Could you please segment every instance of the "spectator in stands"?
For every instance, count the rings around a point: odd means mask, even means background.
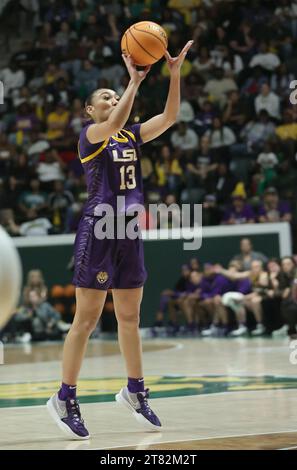
[[[21,223],[19,226],[15,221],[13,215],[8,219],[7,224],[7,228],[9,232],[12,236],[20,235],[21,236],[41,236],[48,235],[51,229],[52,229],[52,225],[49,220],[45,217],[38,217],[37,212],[33,209],[27,210],[26,219],[28,221]]]
[[[34,209],[37,214],[44,212],[47,207],[47,197],[45,193],[40,190],[40,181],[36,178],[30,180],[30,189],[21,193],[19,200],[19,209],[22,214],[27,218],[29,212]]]
[[[230,288],[230,283],[228,279],[215,271],[215,266],[209,263],[204,264],[203,276],[199,286],[200,291],[199,300],[197,307],[197,312],[198,324],[206,326],[216,322],[216,318],[226,318],[226,313],[224,305],[222,303],[222,297]]]
[[[22,293],[22,301],[25,306],[29,306],[29,293],[34,290],[42,301],[47,301],[48,290],[44,278],[42,271],[38,269],[33,269],[28,271],[25,285],[24,285]]]
[[[55,108],[55,110],[50,113],[47,117],[47,129],[46,138],[50,141],[54,141],[65,138],[65,132],[69,122],[69,112],[66,108],[64,103],[60,102]]]
[[[236,83],[233,78],[227,78],[224,74],[224,70],[221,68],[216,68],[213,73],[214,77],[209,79],[206,84],[204,88],[204,93],[210,98],[216,102],[222,110],[226,104],[227,100],[227,94],[232,91],[237,89]]]
[[[178,305],[177,301],[188,289],[190,274],[191,272],[188,265],[184,264],[181,268],[180,278],[175,285],[174,289],[166,289],[161,293],[159,306],[158,310],[156,314],[156,319],[153,328],[153,332],[154,336],[158,336],[159,328],[164,328],[164,317],[167,310],[169,314],[169,333],[173,334],[177,332],[179,328],[178,327],[176,309]]]
[[[267,263],[268,259],[263,253],[254,251],[252,243],[250,239],[248,238],[244,238],[240,240],[240,254],[234,256],[232,260],[240,261],[238,262],[242,265],[242,269],[245,271],[251,269],[251,265],[252,261],[257,260],[258,260],[264,263],[264,264]]]
[[[260,94],[256,97],[255,102],[255,110],[257,114],[263,109],[267,111],[268,115],[272,118],[278,121],[280,118],[280,101],[279,96],[274,93],[270,88],[270,86],[267,82],[262,84]]]
[[[53,192],[49,195],[48,200],[48,204],[52,223],[58,233],[61,233],[65,231],[68,221],[71,215],[70,214],[74,200],[73,194],[68,190],[66,190],[64,186],[64,182],[59,180],[54,182],[54,188]]]
[[[297,323],[297,308],[296,285],[296,264],[293,258],[289,257],[284,257],[281,261],[281,271],[278,276],[279,288],[281,295],[282,300],[281,303],[281,311],[283,319],[285,323],[285,329],[287,333],[292,339],[296,339],[297,335],[297,331],[296,327]]]
[[[260,207],[258,211],[259,222],[263,223],[272,222],[279,222],[283,221],[290,222],[292,219],[292,212],[288,203],[284,201],[280,201],[277,190],[273,187],[268,187],[265,191],[263,198],[263,203]]]
[[[52,190],[54,181],[62,181],[66,178],[63,172],[65,165],[56,149],[51,148],[46,150],[44,154],[44,161],[41,161],[37,166],[36,171],[39,179],[42,184],[42,187],[46,190]]]
[[[188,154],[192,154],[194,150],[196,150],[199,142],[198,137],[194,130],[190,129],[185,122],[178,122],[177,129],[172,132],[171,137],[171,143],[174,148],[178,148],[188,153]]]
[[[263,324],[263,319],[262,300],[268,296],[268,292],[270,289],[268,274],[264,269],[262,261],[258,260],[252,261],[250,270],[241,272],[235,272],[232,270],[226,270],[219,266],[215,268],[217,273],[219,273],[232,281],[238,281],[244,279],[249,279],[251,283],[251,292],[244,295],[244,298],[242,304],[242,308],[240,311],[240,322],[237,330],[232,331],[232,336],[241,336],[247,332],[246,325],[246,315],[244,312],[243,307],[253,313],[256,323],[256,328],[251,333],[252,336],[262,336],[265,332],[265,328]]]
[[[19,68],[18,63],[11,61],[8,67],[4,68],[5,69],[0,70],[0,79],[4,86],[6,97],[11,97],[13,92],[18,89],[25,85],[25,74],[23,70]]]
[[[254,55],[253,56],[249,64],[249,67],[254,68],[252,67],[259,66],[266,70],[270,72],[276,70],[277,68],[280,64],[280,60],[278,56],[274,53],[269,51],[268,45],[266,41],[261,41],[258,48],[258,53]]]
[[[251,206],[247,204],[244,196],[240,195],[232,195],[232,204],[228,207],[223,216],[222,223],[224,225],[244,224],[249,223],[255,223],[255,215],[253,210]]]
[[[229,287],[230,290],[222,296],[222,303],[225,308],[218,311],[209,329],[203,331],[203,336],[209,336],[226,335],[229,331],[230,320],[229,322],[227,307],[231,309],[235,314],[238,324],[238,328],[240,335],[246,333],[247,329],[244,323],[245,319],[245,313],[243,305],[244,296],[251,292],[251,283],[249,279],[240,279],[232,282]],[[241,264],[237,261],[234,260],[229,263],[228,270],[234,273],[241,271]]]
[[[262,150],[265,143],[274,136],[275,124],[271,120],[267,111],[263,109],[259,113],[256,118],[256,120],[253,120],[247,123],[242,130],[240,135],[245,143],[247,152],[258,152]]]
[[[236,141],[236,137],[232,129],[227,126],[223,125],[221,118],[215,117],[213,121],[212,129],[208,130],[204,135],[209,138],[210,142],[210,147],[218,160],[228,161],[229,157],[229,147],[233,145]]]

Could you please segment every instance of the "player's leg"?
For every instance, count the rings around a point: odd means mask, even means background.
[[[78,401],[76,399],[76,386],[78,376],[86,349],[88,340],[90,335],[95,328],[102,312],[106,297],[106,291],[84,288],[76,288],[76,311],[73,323],[68,333],[64,344],[63,357],[63,380],[60,390],[48,400],[47,407],[50,414],[61,429],[70,437],[77,439],[85,439],[89,438],[89,434],[81,417]]]
[[[131,410],[138,421],[150,429],[160,429],[161,423],[148,404],[148,391],[144,387],[141,338],[139,332],[140,308],[143,292],[143,287],[138,288],[124,289],[112,289],[114,303],[114,307],[118,325],[118,333],[120,348],[125,360],[126,368],[128,376],[128,385],[122,389],[116,396],[116,400]]]
[[[64,343],[63,356],[63,383],[72,385],[77,383],[78,376],[87,345],[88,340],[91,334],[95,329],[101,315],[104,305],[106,299],[107,291],[84,288],[76,288],[76,310],[73,322]]]

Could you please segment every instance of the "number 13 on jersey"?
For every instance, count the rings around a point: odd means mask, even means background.
[[[134,189],[136,186],[135,169],[135,165],[122,165],[120,168],[120,190],[130,189]],[[137,161],[137,155],[135,149],[127,149],[123,151],[120,157],[117,150],[112,150],[113,158],[114,162],[128,162]]]

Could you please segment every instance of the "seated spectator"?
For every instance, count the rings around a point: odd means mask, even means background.
[[[296,270],[296,264],[293,258],[289,257],[284,257],[281,261],[281,271],[278,276],[279,288],[281,295],[281,312],[285,326],[286,332],[292,340],[297,338],[297,331],[296,327],[297,323],[297,314],[296,277],[297,279]]]
[[[85,113],[84,108],[82,102],[79,98],[75,98],[72,103],[71,112],[69,123],[69,127],[77,139],[80,133],[85,124]]]
[[[185,317],[186,323],[184,330],[185,334],[194,335],[199,332],[200,329],[203,325],[203,320],[199,314],[197,310],[200,297],[200,291],[202,279],[202,274],[194,269],[190,274],[188,284],[187,282],[186,291],[180,295],[177,301],[178,306]],[[200,322],[202,319],[202,325]]]
[[[245,317],[242,303],[245,295],[251,292],[251,284],[249,279],[240,279],[230,283],[229,291],[222,295],[222,303],[226,309],[226,307],[230,308],[235,314],[240,330],[240,334],[244,334],[247,330],[243,322]],[[223,330],[224,335],[229,332],[229,323],[228,314],[226,310],[221,310],[213,321],[213,322],[209,329],[203,331],[203,336],[218,336],[220,325]],[[239,272],[241,269],[241,264],[237,261],[230,261],[228,269],[231,272]]]
[[[43,274],[41,270],[37,269],[33,269],[28,271],[25,285],[24,285],[22,293],[22,301],[25,307],[29,305],[29,292],[35,291],[40,299],[43,301],[47,301],[48,290],[46,286]]]
[[[195,115],[194,124],[199,136],[203,135],[208,130],[212,127],[212,124],[214,119],[216,115],[216,110],[215,112],[214,106],[210,101],[206,100],[204,100],[200,105],[200,111]]]
[[[275,70],[270,79],[270,86],[272,91],[283,98],[286,99],[290,93],[290,84],[294,79],[295,78],[293,73],[289,73],[287,67],[286,63],[281,63]]]
[[[203,186],[207,190],[210,186],[210,180],[214,177],[214,172],[217,168],[217,164],[211,151],[210,146],[210,140],[208,136],[205,135],[201,138],[198,152],[193,155],[193,156],[186,165],[186,183],[188,188]]]
[[[253,210],[251,206],[246,203],[246,199],[243,195],[232,195],[232,205],[228,207],[223,216],[221,224],[224,225],[234,225],[250,223],[254,223],[256,218]]]
[[[235,188],[237,181],[234,175],[230,170],[226,163],[219,163],[217,169],[214,174],[213,183],[213,187],[211,192],[216,194],[217,202],[220,204],[224,204],[230,200],[231,193]]]
[[[64,103],[60,102],[56,107],[54,111],[48,114],[46,121],[47,121],[47,127],[46,138],[51,141],[64,138],[66,127],[68,126],[69,120],[69,112],[66,108]]]
[[[261,87],[261,91],[258,95],[255,100],[255,110],[258,115],[261,110],[266,110],[270,117],[276,120],[280,120],[280,100],[278,95],[271,91],[269,83],[263,83]]]
[[[258,66],[262,67],[262,68],[271,72],[272,71],[276,70],[277,68],[280,64],[280,60],[278,56],[274,53],[269,51],[267,42],[265,41],[261,41],[259,45],[258,51],[259,52],[254,55],[253,56],[249,64],[249,67],[254,68],[252,67]]]
[[[226,124],[234,133],[238,132],[242,128],[244,124],[247,119],[247,107],[244,102],[244,101],[240,96],[238,90],[234,90],[229,93],[227,102],[224,111],[222,120],[224,124]]]
[[[226,161],[229,157],[229,147],[236,142],[236,137],[232,129],[227,126],[223,125],[222,120],[218,117],[214,117],[212,129],[207,131],[204,135],[209,138],[210,142],[210,148],[214,151],[218,158],[224,159]]]
[[[177,194],[180,186],[181,178],[183,172],[179,162],[179,149],[174,150],[168,145],[166,144],[162,146],[160,153],[160,157],[158,157],[155,166],[155,170],[157,178],[157,182],[159,186],[164,188]]]
[[[203,272],[203,276],[199,286],[200,291],[199,296],[199,301],[197,307],[197,316],[199,325],[209,326],[210,325],[217,322],[217,318],[226,318],[226,311],[224,306],[222,303],[222,298],[223,294],[230,290],[230,282],[227,278],[215,271],[215,266],[209,263],[205,263]]]
[[[63,181],[54,181],[54,191],[49,195],[48,200],[48,205],[51,217],[51,221],[57,232],[61,233],[65,231],[67,223],[68,218],[70,217],[70,213],[72,209],[72,204],[74,203],[74,199],[73,195],[70,191],[65,189]]]
[[[106,42],[103,37],[97,37],[97,38],[93,47],[89,53],[88,58],[95,66],[99,68],[103,65],[104,65],[104,62],[107,57],[111,57],[113,54],[112,49],[106,43]]]
[[[60,23],[59,29],[54,38],[56,47],[58,47],[62,49],[66,49],[69,45],[70,40],[73,39],[77,39],[77,35],[76,31],[70,29],[70,26],[68,22],[64,21]]]
[[[19,203],[19,209],[24,216],[28,217],[28,212],[33,208],[36,212],[38,214],[44,211],[47,207],[47,195],[40,190],[40,181],[36,178],[30,180],[30,189],[21,193],[18,203]]]
[[[11,97],[13,92],[18,89],[24,86],[25,82],[25,75],[23,70],[19,68],[18,64],[12,60],[9,65],[5,68],[0,71],[0,79],[4,86],[6,97]]]
[[[99,69],[92,64],[90,60],[84,60],[81,69],[77,72],[74,83],[74,87],[80,98],[85,99],[97,88],[97,84],[100,77],[100,73]]]
[[[240,135],[246,145],[247,152],[257,152],[257,153],[263,149],[265,143],[274,136],[275,124],[271,120],[267,111],[263,109],[259,113],[256,120],[251,121],[246,124],[242,130]]]
[[[276,127],[275,133],[278,138],[282,148],[286,155],[290,160],[293,160],[296,152],[297,130],[297,124],[295,121],[293,111],[290,109],[285,109],[283,115],[282,124]]]
[[[172,228],[179,228],[181,225],[181,211],[179,206],[176,202],[176,197],[172,194],[167,194],[164,203],[158,205],[158,216],[157,227],[161,229]]]
[[[243,59],[246,60],[250,57],[255,44],[255,39],[252,32],[252,24],[245,18],[240,24],[238,29],[233,32],[230,43],[229,42],[231,49],[240,54]]]
[[[48,235],[50,230],[52,229],[52,225],[48,219],[44,217],[38,217],[38,215],[34,209],[27,210],[27,218],[26,216],[27,221],[19,225],[16,224],[14,218],[9,218],[7,225],[8,232],[13,236],[19,235],[20,236],[39,236]]]
[[[36,173],[37,171],[38,178],[42,184],[42,187],[46,190],[52,190],[53,186],[53,182],[58,180],[62,182],[65,178],[63,171],[65,165],[60,157],[58,152],[54,149],[50,148],[44,154],[44,160],[40,162],[37,166]]]
[[[207,82],[204,88],[204,92],[207,94],[209,99],[214,100],[218,105],[222,110],[226,104],[227,100],[227,95],[230,91],[237,90],[237,86],[234,79],[224,76],[224,69],[220,68],[215,69],[213,74],[214,78],[210,78]]]
[[[162,292],[160,297],[160,301],[158,310],[156,314],[156,318],[155,322],[153,326],[153,335],[157,337],[159,328],[163,328],[165,326],[164,319],[166,311],[168,311],[169,317],[169,327],[173,326],[175,327],[170,329],[173,330],[169,332],[173,334],[173,333],[178,331],[178,326],[176,316],[176,302],[185,291],[186,293],[189,282],[190,274],[191,273],[188,264],[182,265],[180,277],[175,285],[174,289],[167,289]]]
[[[198,52],[198,55],[193,62],[193,69],[206,80],[210,77],[210,73],[214,68],[214,63],[210,55],[208,48],[203,46]]]
[[[172,132],[170,140],[174,148],[178,148],[191,154],[195,150],[197,149],[199,141],[197,135],[194,130],[190,129],[185,122],[178,122],[177,129]]]
[[[202,225],[205,226],[212,226],[219,225],[221,222],[221,211],[218,205],[216,200],[216,196],[212,194],[207,194],[204,198],[203,204],[202,219]]]
[[[270,187],[265,190],[263,198],[263,202],[258,211],[259,222],[263,223],[272,222],[290,222],[292,219],[292,211],[288,203],[284,201],[279,201],[279,196],[277,191],[275,187]]]
[[[267,263],[268,259],[263,253],[254,251],[252,243],[250,239],[248,238],[242,238],[240,241],[240,254],[234,256],[232,260],[232,261],[235,260],[239,262],[242,266],[243,271],[247,271],[251,269],[251,265],[252,261],[257,260],[261,261],[263,264]]]
[[[252,336],[262,336],[265,332],[265,328],[263,324],[263,317],[262,300],[268,296],[268,292],[270,288],[268,274],[263,267],[263,263],[258,260],[252,261],[250,270],[241,272],[235,272],[232,270],[226,270],[219,266],[215,268],[216,272],[219,273],[232,281],[236,281],[244,279],[250,279],[253,292],[245,294],[241,304],[242,309],[240,311],[239,327],[231,333],[231,336],[240,336],[247,333],[246,320],[246,315],[244,307],[248,309],[254,316],[256,323],[256,328],[251,333]]]

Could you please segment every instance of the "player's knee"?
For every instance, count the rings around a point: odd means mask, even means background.
[[[138,326],[140,320],[139,311],[135,310],[137,311],[123,312],[118,312],[117,315],[117,319],[119,324],[129,326]]]
[[[86,317],[85,315],[83,319],[76,319],[76,320],[73,325],[74,330],[78,332],[80,334],[90,335],[95,329],[97,325],[98,321],[98,313],[94,314],[91,314]]]

